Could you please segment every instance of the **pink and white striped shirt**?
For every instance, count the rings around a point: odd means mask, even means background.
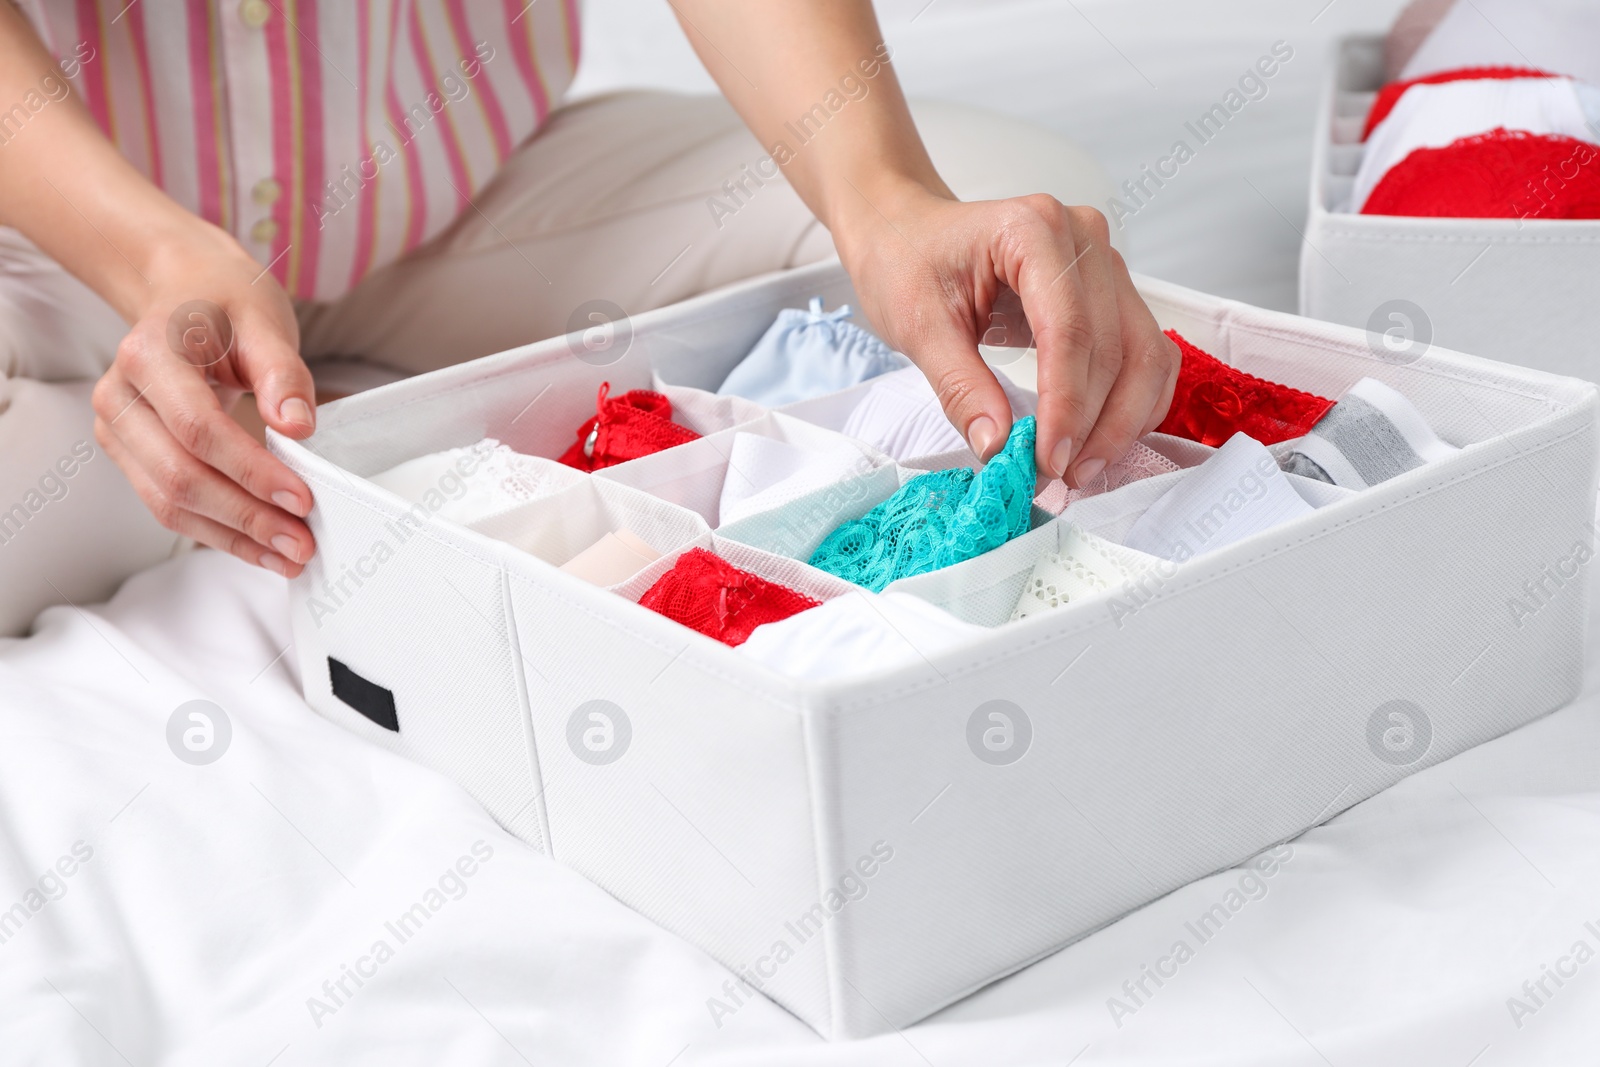
[[[236,236],[298,298],[328,301],[445,228],[495,174],[506,157],[542,124],[573,78],[579,54],[579,0],[122,0],[19,0],[23,9],[101,127],[129,160],[181,204]]]

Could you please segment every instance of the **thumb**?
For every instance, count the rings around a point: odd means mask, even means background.
[[[294,345],[277,331],[269,329],[240,339],[238,360],[241,376],[254,393],[260,416],[267,425],[286,436],[297,439],[309,436],[315,429],[315,393],[312,375]]]
[[[963,436],[979,459],[988,460],[1005,444],[1012,425],[1012,413],[1009,400],[991,368],[979,354],[975,338],[948,327],[945,332],[922,343],[914,360],[933,387],[948,420]]]

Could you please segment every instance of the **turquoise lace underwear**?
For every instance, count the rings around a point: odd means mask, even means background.
[[[965,467],[927,473],[913,479],[861,518],[842,524],[825,539],[809,560],[810,565],[876,592],[897,579],[932,571],[978,556],[1028,531],[1036,477],[1035,454],[1036,422],[1031,415],[1015,421],[1004,449],[976,473]]]

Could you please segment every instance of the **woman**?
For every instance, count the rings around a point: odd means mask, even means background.
[[[898,85],[869,0],[675,0],[676,16],[728,101],[635,92],[556,109],[578,59],[576,0],[25,0],[0,6],[0,108],[0,190],[0,359],[0,633],[20,633],[43,605],[107,595],[121,577],[167,554],[177,533],[292,578],[312,554],[309,490],[229,414],[244,391],[264,423],[293,438],[314,432],[313,367],[345,355],[415,373],[567,331],[582,305],[603,298],[636,313],[750,275],[840,254],[871,324],[929,376],[951,421],[985,458],[1002,446],[1012,418],[1003,392],[976,346],[994,324],[1011,323],[1005,342],[1038,344],[1040,470],[1085,482],[1163,418],[1177,373],[1177,353],[1136,293],[1100,214],[1044,194],[962,203],[934,166]],[[1005,120],[947,108],[929,111],[951,168],[1029,175],[1074,202],[1101,202],[1096,170],[1069,146]]]

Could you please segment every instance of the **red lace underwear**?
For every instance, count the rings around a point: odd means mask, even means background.
[[[1221,362],[1188,342],[1173,329],[1165,333],[1180,346],[1182,361],[1170,409],[1156,432],[1187,438],[1218,448],[1237,432],[1243,432],[1265,445],[1303,436],[1335,402],[1248,374]]]
[[[1438,72],[1414,79],[1389,83],[1380,90],[1368,115],[1361,139],[1366,140],[1372,132],[1392,111],[1405,91],[1417,84],[1439,84],[1469,80],[1504,80],[1520,78],[1553,77],[1549,73],[1532,68],[1506,67],[1467,67]]]
[[[1386,173],[1364,203],[1362,214],[1422,217],[1580,219],[1600,218],[1600,146],[1565,136],[1532,134],[1499,128],[1477,136],[1462,139],[1442,148],[1418,148]]]
[[[671,569],[664,573],[639,600],[639,604],[732,647],[743,644],[758,625],[781,620],[818,605],[819,601],[735,567],[706,549],[694,548],[682,554]]]
[[[609,381],[599,387],[595,416],[579,426],[576,442],[558,458],[560,462],[584,471],[592,471],[618,464],[698,439],[700,435],[671,421],[672,409],[670,400],[663,394],[648,390],[636,389],[609,399]]]

